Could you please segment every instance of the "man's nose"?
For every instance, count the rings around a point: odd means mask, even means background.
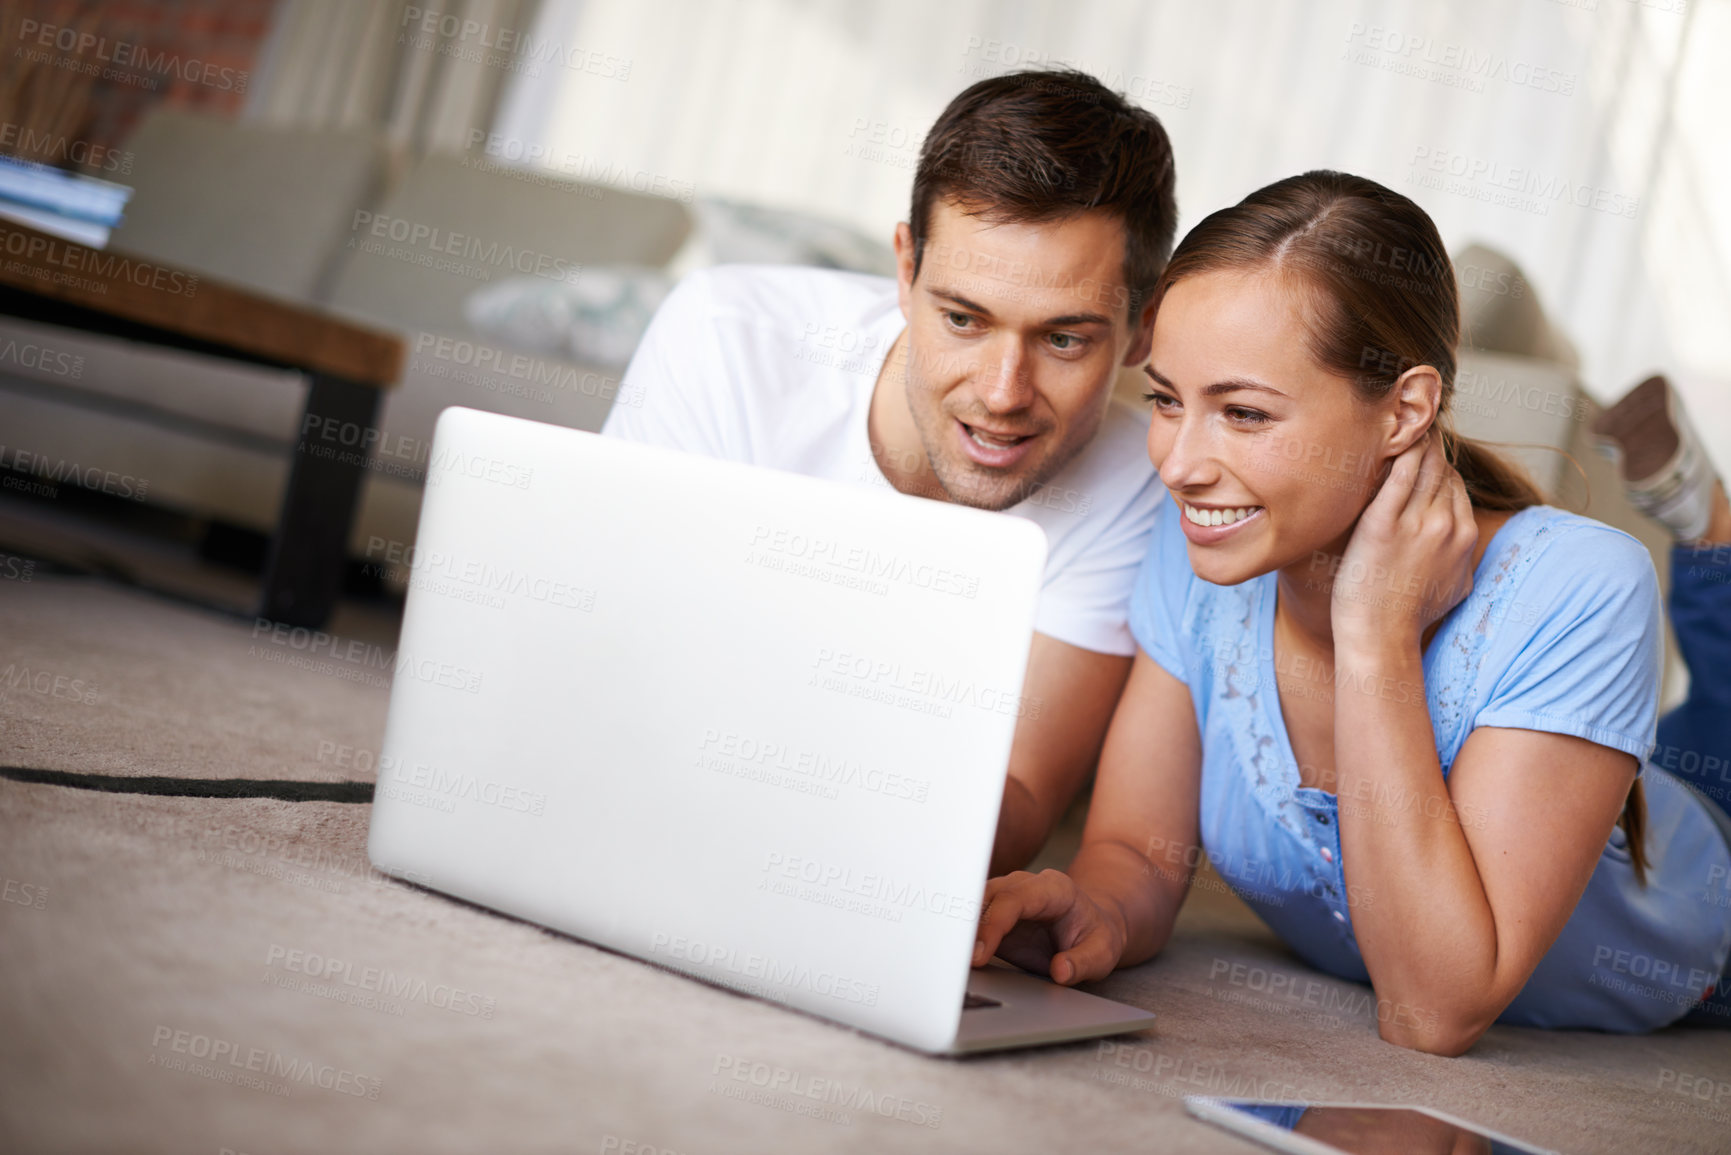
[[[1011,334],[1005,334],[1002,340],[996,343],[982,366],[984,370],[979,392],[982,402],[991,412],[1000,413],[1026,408],[1034,397],[1027,356],[1020,340]]]

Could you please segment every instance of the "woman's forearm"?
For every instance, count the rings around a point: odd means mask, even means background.
[[[1084,844],[1066,872],[1120,927],[1124,944],[1117,966],[1140,963],[1157,954],[1169,938],[1189,880],[1190,870],[1165,870],[1125,843],[1105,839]]]
[[[1435,738],[1425,693],[1420,648],[1415,640],[1402,644],[1365,645],[1336,651],[1335,754],[1341,844],[1355,936],[1379,998],[1379,1020],[1384,1038],[1421,1049],[1457,1053],[1471,1043],[1502,1007],[1492,1006],[1498,958],[1496,923],[1470,848],[1450,799],[1435,749]]]

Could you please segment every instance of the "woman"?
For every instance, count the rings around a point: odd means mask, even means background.
[[[1226,881],[1314,967],[1375,986],[1382,1038],[1448,1056],[1464,1052],[1493,1022],[1630,1031],[1659,1027],[1688,1013],[1717,982],[1731,951],[1731,846],[1697,794],[1641,761],[1653,746],[1660,662],[1659,594],[1650,558],[1631,536],[1544,504],[1530,483],[1484,448],[1453,435],[1448,415],[1460,322],[1452,268],[1432,221],[1410,200],[1363,178],[1318,171],[1276,183],[1203,221],[1179,246],[1155,292],[1149,454],[1170,493],[1130,606],[1139,652],[1105,744],[1083,844],[1068,872],[1016,873],[989,882],[974,964],[996,955],[1070,985],[1152,957],[1168,939],[1201,843]]]

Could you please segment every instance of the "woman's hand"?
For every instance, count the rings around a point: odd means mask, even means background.
[[[1333,583],[1331,618],[1336,646],[1421,638],[1427,629],[1469,594],[1472,588],[1472,555],[1479,535],[1471,504],[1459,473],[1446,461],[1440,434],[1434,428],[1395,459],[1385,482],[1357,522]]]
[[[1060,985],[1105,978],[1122,958],[1127,933],[1121,915],[1098,904],[1065,873],[1050,868],[1037,875],[1021,871],[988,880],[972,963],[979,968],[995,955],[1029,972],[1047,974]]]

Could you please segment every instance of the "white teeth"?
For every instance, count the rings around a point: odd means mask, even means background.
[[[970,428],[970,434],[977,443],[989,448],[1008,448],[1020,442],[1021,438],[1013,438],[1006,440],[998,440],[984,434],[978,430]]]
[[[1217,526],[1234,524],[1249,517],[1261,508],[1256,506],[1225,509],[1201,509],[1181,502],[1186,518],[1196,524],[1203,526]]]

